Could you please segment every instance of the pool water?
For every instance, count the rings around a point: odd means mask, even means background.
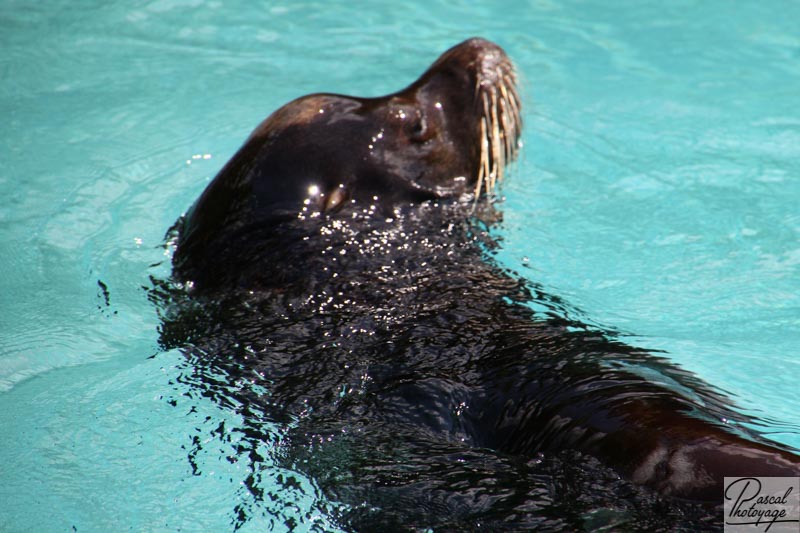
[[[346,2],[265,4],[168,0],[130,3],[48,2],[47,6],[9,0],[0,5],[0,111],[0,371],[0,531],[166,531],[336,529],[328,517],[331,507],[310,477],[270,465],[270,444],[265,442],[260,484],[269,494],[260,512],[239,523],[234,509],[248,498],[245,469],[235,458],[236,442],[246,421],[196,392],[188,382],[189,362],[179,353],[158,348],[158,314],[144,287],[170,273],[163,235],[263,117],[293,97],[319,91],[372,96],[392,92],[411,82],[445,49],[469,36],[480,35],[502,44],[517,64],[526,91],[524,151],[502,189],[504,218],[494,230],[501,244],[496,260],[569,302],[567,308],[536,310],[566,314],[619,335],[628,343],[665,351],[672,360],[728,394],[742,412],[758,418],[757,430],[777,441],[800,448],[800,353],[800,82],[800,5],[790,2],[734,5],[726,2],[554,2],[474,3],[416,2],[353,7]]]

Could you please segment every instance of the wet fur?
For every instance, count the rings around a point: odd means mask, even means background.
[[[695,527],[717,511],[687,511],[678,500],[720,504],[722,475],[798,475],[798,455],[722,420],[745,422],[716,391],[659,356],[614,340],[612,336],[564,318],[564,302],[492,263],[492,204],[479,194],[493,188],[516,149],[521,120],[512,67],[501,50],[487,42],[473,39],[448,52],[412,87],[383,99],[356,101],[325,96],[298,100],[263,123],[176,227],[175,279],[154,291],[163,311],[162,345],[182,347],[193,367],[195,386],[252,419],[283,424],[288,429],[279,447],[286,466],[312,474],[330,498],[350,505],[339,517],[353,528],[432,527],[460,530],[491,524],[493,528],[584,529],[594,508],[617,509],[599,525],[623,524],[630,528],[669,527],[688,519]],[[378,176],[371,165],[353,166],[351,154],[309,144],[308,139],[335,143],[335,135],[319,134],[308,110],[324,105],[348,118],[355,108],[370,119],[353,122],[351,136],[385,106],[427,98],[440,68],[480,69],[481,54],[503,54],[488,64],[505,66],[494,74],[476,73],[471,95],[474,130],[434,132],[465,146],[455,152],[435,146],[425,151],[403,139],[390,139],[395,150],[411,149],[442,166],[440,175],[405,174],[397,154],[364,153],[394,170]],[[283,185],[292,162],[308,160],[303,177],[321,169],[346,168],[349,181],[314,175],[324,192],[321,197],[306,194],[307,183]],[[258,500],[257,466],[253,466],[248,486]],[[465,173],[463,190],[445,180]],[[530,311],[532,301],[553,311],[544,315]],[[311,123],[312,137],[291,133]],[[269,434],[251,434],[252,447]]]

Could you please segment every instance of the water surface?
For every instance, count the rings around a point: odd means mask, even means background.
[[[800,117],[795,100],[800,91],[800,8],[796,3],[656,2],[515,2],[507,4],[424,2],[353,7],[343,2],[307,3],[163,1],[129,3],[49,2],[46,7],[8,0],[0,8],[0,108],[5,119],[0,127],[0,453],[0,500],[4,502],[0,530],[222,530],[233,524],[232,510],[246,496],[241,465],[224,459],[237,441],[212,438],[223,420],[232,428],[244,422],[183,384],[187,362],[177,353],[159,349],[156,312],[143,287],[170,271],[161,243],[165,232],[261,119],[293,97],[317,91],[379,96],[410,83],[444,48],[476,34],[501,43],[519,66],[527,103],[523,156],[502,190],[504,219],[495,232],[502,241],[497,260],[568,301],[563,311],[595,326],[619,331],[627,342],[667,351],[673,360],[729,394],[742,411],[764,420],[759,429],[777,441],[800,447],[800,404],[795,389],[800,370]],[[276,467],[263,473],[273,502],[245,528],[327,527],[326,504],[311,479]],[[208,444],[198,451],[196,437]]]

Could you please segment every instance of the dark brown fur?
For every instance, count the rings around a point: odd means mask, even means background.
[[[193,297],[225,308],[213,326],[188,325],[190,343],[226,373],[256,370],[271,393],[263,408],[274,421],[314,408],[301,427],[307,434],[389,424],[410,443],[420,435],[524,460],[571,449],[596,458],[633,482],[677,498],[721,503],[723,476],[797,476],[800,472],[797,454],[724,424],[722,417],[737,417],[709,387],[661,359],[559,318],[540,320],[524,306],[525,300],[553,300],[487,262],[484,251],[494,244],[476,237],[481,231],[469,217],[485,205],[478,197],[491,187],[515,152],[521,124],[513,68],[500,47],[476,38],[449,50],[407,89],[384,97],[366,99],[324,94],[303,97],[286,105],[263,122],[207,188],[179,226],[174,274]],[[338,402],[339,391],[357,378],[352,367],[370,377],[361,394]],[[235,346],[251,346],[242,359],[215,348],[224,336]]]

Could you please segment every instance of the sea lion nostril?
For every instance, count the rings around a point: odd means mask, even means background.
[[[422,114],[417,114],[415,118],[410,121],[406,129],[409,138],[415,142],[423,142],[431,138],[431,132],[426,119]]]

